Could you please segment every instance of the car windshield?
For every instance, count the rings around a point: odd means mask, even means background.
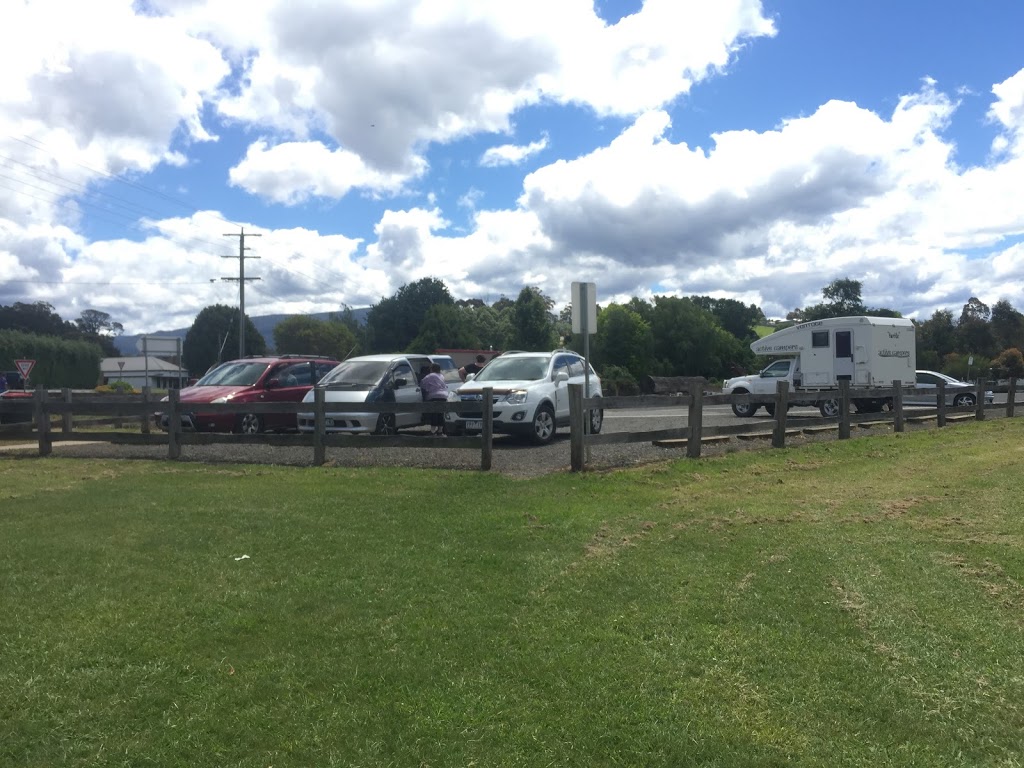
[[[268,367],[267,362],[230,362],[221,365],[209,372],[193,386],[253,386]]]
[[[545,377],[548,365],[548,357],[497,357],[490,361],[486,366],[474,379],[479,382],[519,380],[537,380]]]
[[[367,390],[375,386],[389,368],[390,361],[347,361],[338,365],[319,382],[318,386],[340,389]]]

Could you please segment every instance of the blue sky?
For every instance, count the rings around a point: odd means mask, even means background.
[[[242,227],[254,234],[245,303],[249,315],[314,312],[369,305],[414,279],[441,278],[457,298],[499,299],[534,284],[561,306],[574,279],[597,282],[599,303],[664,294],[728,297],[759,305],[772,317],[820,300],[821,287],[841,276],[863,281],[865,301],[923,319],[938,309],[958,310],[973,295],[990,304],[1004,298],[1024,310],[1024,209],[1016,192],[1024,172],[1024,4],[1016,0],[867,2],[612,0],[430,2],[426,0],[252,0],[243,16],[227,0],[31,0],[0,5],[0,302],[48,301],[68,320],[88,309],[106,311],[132,334],[186,326],[209,303],[237,303],[237,286],[218,278],[237,275],[237,240],[223,236]]]

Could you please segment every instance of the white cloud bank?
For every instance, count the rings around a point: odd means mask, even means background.
[[[203,305],[236,300],[233,286],[209,279],[230,273],[226,244],[203,239],[232,228],[213,210],[151,221],[139,210],[106,208],[102,214],[143,233],[143,239],[89,240],[81,221],[98,213],[83,190],[102,190],[108,174],[144,175],[161,164],[192,164],[201,148],[229,129],[243,132],[249,143],[221,182],[291,212],[356,193],[367,198],[418,193],[423,203],[380,212],[372,241],[295,226],[242,222],[265,235],[258,243],[262,281],[251,286],[250,312],[304,312],[370,304],[413,279],[438,276],[459,296],[495,299],[534,284],[564,302],[572,279],[596,280],[602,301],[663,293],[729,295],[777,314],[820,299],[820,288],[838,276],[863,280],[867,302],[924,316],[977,295],[990,302],[1004,296],[1024,309],[1023,210],[1016,201],[1024,167],[1024,69],[993,85],[990,109],[991,155],[982,166],[958,168],[949,132],[959,105],[928,80],[887,114],[832,100],[767,130],[715,133],[706,148],[672,141],[669,109],[674,100],[711,76],[727,77],[729,65],[748,45],[773,45],[774,26],[756,0],[702,3],[648,0],[641,11],[610,26],[595,15],[590,0],[504,2],[252,0],[242,15],[229,0],[29,0],[0,9],[0,186],[0,302],[48,300],[69,319],[90,306],[109,312],[131,332],[188,325]],[[456,229],[434,201],[428,150],[469,140],[490,142],[473,152],[473,162],[506,168],[530,161],[517,206],[474,211],[471,230]],[[560,159],[546,139],[516,143],[515,118],[524,110],[563,107],[628,118],[628,126],[594,149]]]

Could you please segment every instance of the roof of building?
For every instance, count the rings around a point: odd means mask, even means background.
[[[170,373],[175,375],[187,373],[185,370],[174,364],[160,358],[152,356],[146,358],[142,356],[132,356],[130,357],[114,357],[104,358],[101,362],[101,374],[106,375],[115,375],[144,374],[148,370],[149,374]],[[123,370],[119,365],[122,361],[124,363]]]

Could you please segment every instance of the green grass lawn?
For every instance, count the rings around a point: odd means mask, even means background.
[[[610,473],[548,476],[526,482],[478,472],[294,468],[0,457],[0,766],[1015,766],[1024,763],[1024,474],[1024,420],[1002,419],[952,428],[723,456]]]

